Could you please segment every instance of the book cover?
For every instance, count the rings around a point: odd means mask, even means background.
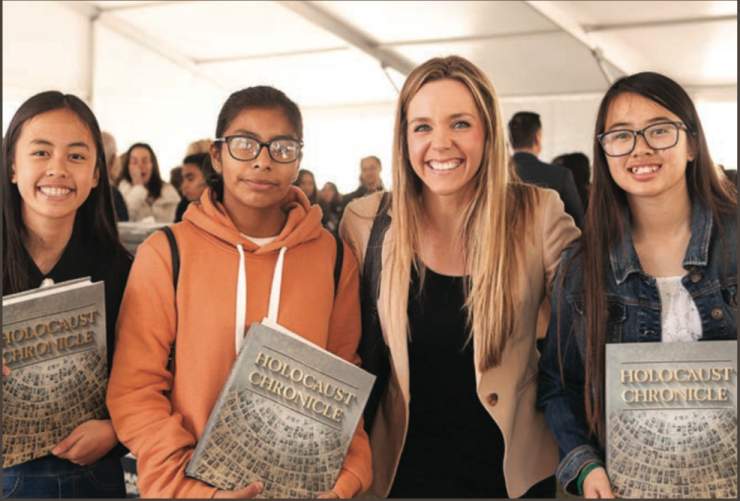
[[[236,490],[258,481],[265,485],[260,497],[271,498],[311,498],[322,492],[329,492],[334,485],[357,427],[375,378],[365,371],[292,333],[254,322],[249,330],[239,354],[186,471],[187,475],[224,490]]]
[[[643,343],[607,344],[606,351],[607,469],[615,496],[626,498],[737,498],[737,341],[707,341],[690,343]]]
[[[87,277],[3,297],[3,361],[13,372],[3,378],[3,411],[2,434],[3,469],[44,456],[79,425],[89,419],[108,419],[105,401],[107,382],[107,349],[104,286],[103,282],[92,283]]]

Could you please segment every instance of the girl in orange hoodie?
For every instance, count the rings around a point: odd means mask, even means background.
[[[208,178],[209,189],[186,211],[183,222],[172,226],[179,249],[181,264],[176,291],[173,285],[171,250],[165,235],[158,231],[139,247],[119,316],[115,359],[107,399],[114,426],[121,440],[138,459],[139,487],[143,497],[235,498],[254,497],[264,488],[259,482],[235,491],[223,491],[183,474],[236,357],[236,350],[252,322],[259,322],[271,312],[279,324],[339,356],[357,364],[356,348],[360,337],[359,280],[356,260],[346,248],[335,299],[333,276],[337,245],[332,235],[321,227],[321,208],[311,205],[299,188],[291,186],[299,170],[302,142],[302,119],[298,107],[280,91],[270,87],[251,87],[232,94],[221,109],[211,150],[214,172]],[[359,425],[334,488],[320,497],[351,497],[363,493],[371,483],[370,451],[367,436]],[[168,363],[171,346],[175,346],[172,363]]]

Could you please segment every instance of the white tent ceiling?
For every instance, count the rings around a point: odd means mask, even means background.
[[[250,85],[271,84],[283,90],[305,110],[332,113],[369,106],[388,114],[405,75],[416,65],[435,55],[460,54],[470,59],[486,71],[504,102],[515,108],[524,103],[557,99],[597,99],[617,76],[644,70],[659,71],[676,79],[696,96],[719,96],[724,100],[737,101],[737,1],[487,1],[371,1],[353,2],[315,1],[115,1],[31,2],[3,0],[3,95],[22,99],[39,90],[56,87],[86,97],[100,117],[113,119],[126,112],[138,118],[118,128],[117,134],[127,139],[162,130],[143,117],[164,114],[181,122],[191,117],[208,117],[207,123],[173,126],[177,133],[192,139],[210,135],[220,105],[230,92]]]
[[[608,86],[607,78],[643,70],[660,71],[697,90],[737,85],[737,1],[664,2],[660,1],[568,1],[344,2],[322,1],[244,2],[218,1],[82,1],[58,3],[76,10],[91,20],[173,61],[221,89],[230,90],[266,80],[283,89],[305,106],[333,106],[394,100],[395,92],[380,66],[390,67],[402,74],[433,55],[457,53],[472,59],[489,74],[502,97],[601,92]]]

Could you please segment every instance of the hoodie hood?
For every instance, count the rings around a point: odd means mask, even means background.
[[[221,202],[217,201],[215,193],[209,187],[204,191],[198,203],[191,203],[182,220],[190,222],[216,238],[234,247],[241,245],[244,251],[258,255],[277,251],[284,247],[290,249],[300,244],[318,238],[323,230],[321,223],[322,213],[318,205],[311,206],[306,196],[298,187],[290,186],[288,193],[280,203],[281,208],[287,215],[286,224],[276,240],[265,246],[260,247],[240,234]]]
[[[261,255],[275,252],[279,253],[272,281],[267,318],[277,324],[282,283],[283,267],[286,252],[302,243],[318,238],[323,230],[321,223],[322,213],[318,205],[312,207],[304,193],[297,187],[291,186],[286,196],[280,203],[281,208],[287,215],[286,225],[276,239],[268,245],[261,247],[243,236],[235,226],[221,203],[215,200],[215,195],[210,188],[205,190],[198,204],[190,204],[183,219],[192,223],[215,238],[235,247],[239,254],[239,261],[237,275],[235,333],[235,348],[237,355],[244,341],[248,295],[248,290],[245,254]]]

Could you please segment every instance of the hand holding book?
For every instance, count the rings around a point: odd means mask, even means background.
[[[78,426],[50,452],[60,458],[66,459],[78,465],[88,465],[93,463],[109,452],[118,442],[117,438],[110,419],[105,420],[90,420]]]
[[[611,488],[611,485],[605,470],[603,467],[597,467],[588,473],[583,482],[583,496],[588,499],[609,498],[614,498]]]
[[[262,492],[263,488],[263,483],[255,482],[242,489],[234,490],[218,490],[214,496],[214,499],[243,499],[254,498]]]
[[[338,487],[340,472],[352,440],[357,432],[363,409],[373,383],[374,377],[342,358],[306,340],[278,325],[266,320],[261,324],[253,323],[185,472],[186,475],[235,495],[244,486],[265,485],[259,495],[269,498],[338,498],[341,491]]]
[[[322,493],[318,495],[317,496],[318,499],[338,499],[339,497],[337,493],[333,491]]]
[[[81,464],[89,464],[106,454],[117,442],[105,405],[105,395],[107,384],[107,346],[104,283],[92,281],[87,277],[42,287],[3,297],[3,374],[13,376],[3,378],[3,467],[7,468],[50,454],[53,448],[59,457]]]

